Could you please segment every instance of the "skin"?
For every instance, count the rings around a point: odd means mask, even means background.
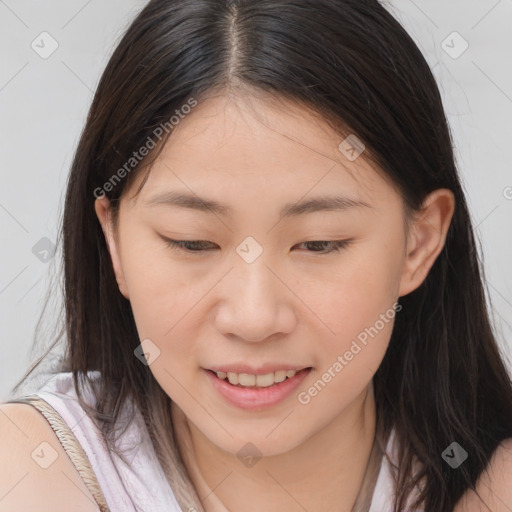
[[[360,488],[374,438],[376,422],[372,379],[386,352],[394,323],[391,319],[308,404],[299,403],[297,393],[308,390],[364,330],[391,309],[398,298],[416,289],[424,280],[443,247],[456,202],[451,191],[442,188],[431,193],[407,230],[402,197],[381,172],[361,156],[352,162],[337,148],[343,139],[318,116],[294,104],[272,102],[269,98],[216,96],[198,104],[173,131],[140,194],[134,197],[142,175],[123,194],[117,226],[113,225],[108,198],[96,199],[95,208],[106,238],[120,291],[131,303],[140,339],[150,338],[161,352],[148,368],[173,401],[172,418],[183,417],[191,435],[194,457],[186,462],[198,489],[201,477],[215,493],[203,501],[206,512],[221,510],[350,511]],[[207,380],[203,368],[237,362],[253,364],[280,363],[314,367],[299,389],[278,405],[259,411],[246,411],[227,404]],[[335,192],[367,202],[371,207],[317,212],[279,221],[278,212],[283,204]],[[233,209],[232,218],[165,205],[147,206],[146,201],[157,193],[180,190],[225,203]],[[211,249],[198,254],[168,247],[161,236],[182,240],[204,240]],[[249,265],[235,250],[248,235],[254,238],[264,251]],[[236,453],[250,441],[264,456],[252,467],[243,466]],[[315,246],[304,242],[352,239],[350,245],[328,254],[330,244]]]

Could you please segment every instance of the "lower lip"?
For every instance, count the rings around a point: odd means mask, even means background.
[[[239,387],[231,384],[226,380],[219,379],[215,373],[210,370],[204,370],[216,390],[230,403],[239,408],[247,410],[260,410],[271,407],[281,402],[293,393],[300,385],[310,372],[311,368],[307,368],[300,371],[292,377],[268,387]]]

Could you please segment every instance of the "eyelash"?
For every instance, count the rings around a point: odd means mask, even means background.
[[[190,244],[197,244],[203,242],[209,243],[208,241],[198,240],[175,240],[163,237],[164,240],[167,246],[188,253],[197,253],[199,254],[204,253],[205,249],[190,249]],[[326,241],[320,240],[318,241],[307,241],[297,245],[308,244],[319,244],[317,243],[331,244],[332,249],[326,252],[318,251],[307,251],[314,254],[316,253],[323,255],[339,252],[343,248],[347,247],[351,242],[351,240]]]

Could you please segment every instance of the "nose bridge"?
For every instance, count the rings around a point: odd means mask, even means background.
[[[240,299],[249,304],[247,305],[262,305],[276,299],[275,278],[268,267],[272,266],[271,255],[271,251],[263,246],[253,236],[247,236],[236,248],[236,257],[234,254],[235,278],[239,280],[237,288]]]
[[[269,269],[270,262],[267,254],[263,253],[254,261],[249,263],[241,259],[235,263],[235,267],[233,277],[236,281],[236,303],[240,309],[247,308],[257,308],[261,315],[268,314],[274,310],[281,294],[277,286],[276,278]]]

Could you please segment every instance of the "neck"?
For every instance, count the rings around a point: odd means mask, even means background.
[[[178,406],[172,401],[172,418],[181,455],[206,512],[254,512],[263,510],[302,511],[317,512],[331,510],[351,512],[364,480],[376,433],[376,411],[372,381],[369,385],[340,415],[305,442],[286,453],[261,458],[253,467],[245,468],[236,455],[222,450],[202,434],[186,417]],[[182,449],[185,444],[190,445],[192,450]]]

